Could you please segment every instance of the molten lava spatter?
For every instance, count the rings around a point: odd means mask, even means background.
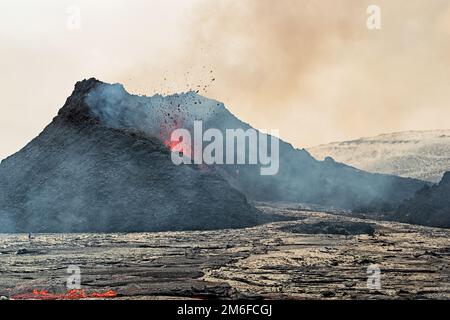
[[[182,123],[183,123],[182,119],[178,118],[176,114],[167,113],[166,118],[160,127],[160,138],[166,147],[173,152],[178,152],[182,153],[186,157],[192,158],[191,144],[188,142],[172,140],[172,133],[177,129],[182,128]]]
[[[96,292],[91,293],[87,293],[83,290],[69,290],[64,294],[56,294],[50,293],[46,290],[36,290],[36,289],[29,293],[15,295],[10,298],[13,300],[72,300],[92,298],[112,298],[117,297],[117,292],[110,290],[102,293]]]

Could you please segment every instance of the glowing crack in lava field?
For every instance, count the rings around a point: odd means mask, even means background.
[[[102,293],[98,292],[94,292],[87,294],[83,289],[75,290],[69,290],[64,294],[58,294],[50,293],[45,290],[38,290],[34,289],[31,293],[19,294],[11,296],[11,300],[73,300],[95,298],[112,298],[117,297],[117,293],[115,291],[111,290]]]

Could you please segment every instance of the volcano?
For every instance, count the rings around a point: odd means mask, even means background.
[[[334,161],[330,158],[320,162],[303,149],[297,149],[279,139],[279,171],[274,175],[261,175],[261,164],[220,165],[174,165],[171,159],[170,133],[177,128],[192,130],[195,121],[202,121],[205,129],[214,128],[223,132],[228,129],[248,130],[252,127],[238,119],[220,102],[203,97],[193,92],[168,96],[157,95],[150,97],[131,95],[119,84],[107,84],[92,78],[77,83],[73,92],[52,122],[41,134],[16,154],[2,161],[0,168],[0,232],[114,232],[218,229],[248,227],[276,218],[261,215],[247,200],[260,201],[302,202],[355,210],[359,208],[395,208],[405,199],[411,197],[426,184],[418,180],[365,172]]]
[[[382,174],[371,174],[337,162],[329,157],[322,161],[315,160],[305,149],[298,149],[279,139],[279,172],[274,175],[261,175],[261,165],[217,165],[216,168],[229,183],[246,195],[249,200],[264,201],[302,202],[355,210],[362,208],[366,210],[395,209],[403,200],[411,197],[426,184],[422,181]],[[238,119],[220,102],[200,96],[193,92],[168,96],[160,96],[146,97],[131,95],[119,84],[110,85],[101,83],[88,95],[86,100],[92,112],[105,123],[112,128],[139,130],[150,136],[159,136],[167,145],[171,144],[169,137],[171,130],[182,127],[192,132],[195,121],[201,120],[205,130],[212,128],[220,130],[224,136],[227,129],[253,129],[250,125]]]
[[[158,137],[149,136],[136,128],[116,128],[103,121],[86,102],[88,95],[103,83],[93,79],[77,82],[74,91],[58,114],[42,133],[16,154],[2,161],[0,168],[0,233],[19,232],[120,232],[200,230],[249,227],[267,221],[263,215],[247,202],[246,197],[233,187],[212,168],[204,168],[197,166],[175,166],[170,159],[170,151]]]

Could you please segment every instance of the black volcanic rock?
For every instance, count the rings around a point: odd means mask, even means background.
[[[118,129],[107,126],[94,114],[85,102],[85,97],[101,83],[92,79],[77,83],[74,91],[51,124],[36,138],[19,152],[3,161],[0,166],[0,232],[118,232],[215,229],[249,227],[268,220],[247,202],[246,198],[211,168],[201,168],[197,166],[175,166],[170,159],[170,152],[159,139],[131,129]]]
[[[394,216],[394,220],[399,220],[408,223],[418,224],[435,227],[450,228],[450,172],[446,172],[443,178],[439,184],[430,187],[426,187],[419,191],[413,198],[406,201],[399,208]]]
[[[320,222],[309,224],[301,224],[289,225],[280,229],[286,232],[298,233],[305,234],[325,234],[348,235],[357,235],[366,234],[372,236],[375,234],[375,228],[372,224],[368,223],[357,222],[341,221],[320,221]]]

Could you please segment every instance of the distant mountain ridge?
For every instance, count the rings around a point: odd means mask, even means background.
[[[444,173],[450,170],[450,130],[434,130],[430,131],[412,131],[384,134],[373,137],[359,139],[355,140],[330,143],[306,149],[317,159],[322,159],[328,156],[339,162],[342,162],[368,172],[391,174],[399,176],[419,179],[436,183],[440,181]]]

